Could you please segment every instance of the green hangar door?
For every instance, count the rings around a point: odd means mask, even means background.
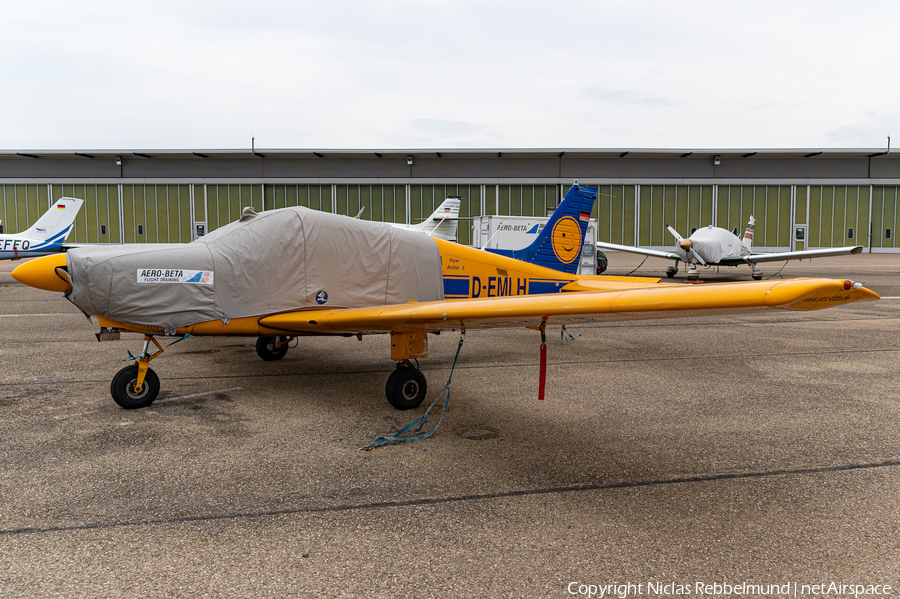
[[[71,243],[122,243],[122,235],[119,214],[119,198],[118,185],[86,184],[88,185],[51,185],[51,199],[50,204],[63,197],[72,197],[85,200],[74,222],[74,228],[66,240]]]
[[[832,185],[814,185],[809,187],[809,216],[808,249],[861,245],[868,246],[870,186]]]
[[[897,242],[898,210],[898,186],[874,186],[872,194],[871,243],[872,251],[889,250],[900,247],[900,243]],[[867,244],[860,242],[861,246]]]
[[[192,222],[191,218],[190,185],[122,185],[122,204],[124,243],[186,243],[192,240]]]
[[[731,231],[742,238],[752,215],[755,220],[754,228],[753,251],[759,253],[781,251],[791,251],[793,243],[792,239],[794,222],[792,218],[792,186],[768,185],[764,186],[742,185],[727,186],[719,185],[717,191],[717,226]]]

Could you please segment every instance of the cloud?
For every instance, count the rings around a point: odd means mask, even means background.
[[[621,90],[611,89],[604,87],[590,87],[583,91],[584,95],[593,100],[603,103],[621,106],[666,107],[673,108],[686,105],[684,101],[677,100],[667,96],[643,93],[631,90]]]
[[[263,0],[252,5],[236,0],[161,0],[151,3],[37,1],[10,5],[0,43],[0,112],[9,116],[0,134],[0,147],[13,149],[242,147],[254,132],[261,147],[655,147],[718,147],[877,146],[898,119],[892,101],[900,94],[892,27],[900,17],[900,3],[874,1],[861,5],[822,1],[738,3],[684,0],[678,4],[573,0],[551,6],[539,1],[405,0],[322,2]]]
[[[828,130],[823,137],[828,143],[850,148],[887,148],[887,136],[894,132],[894,148],[900,146],[900,111],[869,111],[851,123]]]

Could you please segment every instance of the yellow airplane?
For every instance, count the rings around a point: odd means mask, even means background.
[[[143,351],[112,378],[111,397],[126,410],[150,406],[159,392],[159,379],[148,364],[164,350],[156,338],[192,335],[256,336],[259,356],[271,360],[283,357],[290,341],[301,336],[390,334],[390,358],[398,364],[385,385],[388,401],[399,410],[419,407],[427,391],[425,376],[410,361],[427,357],[427,335],[456,330],[520,327],[539,330],[543,341],[546,325],[759,312],[770,310],[816,310],[880,297],[851,280],[806,279],[687,285],[661,282],[657,279],[572,274],[374,222],[300,208],[286,208],[257,214],[247,211],[241,219],[191,243],[173,247],[120,246],[79,248],[28,262],[13,270],[13,278],[30,286],[63,293],[88,316],[97,316],[100,341],[118,339],[121,331],[144,334]],[[547,224],[543,262],[551,255],[564,264],[576,259],[582,247],[578,221],[568,217]],[[596,194],[596,189],[574,186],[570,193]],[[541,345],[541,365],[544,369],[546,345]]]

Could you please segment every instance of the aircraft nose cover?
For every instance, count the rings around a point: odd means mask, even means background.
[[[716,263],[721,261],[725,256],[740,256],[740,240],[728,231],[722,229],[706,227],[695,231],[690,237],[694,250],[698,252],[704,259],[708,263]]]
[[[360,307],[444,299],[439,253],[434,239],[391,226],[300,208],[287,208],[264,212],[242,222],[231,223],[188,245],[91,247],[71,249],[68,256],[73,288],[68,298],[87,313],[138,324],[171,328],[212,320],[255,316],[308,307]]]

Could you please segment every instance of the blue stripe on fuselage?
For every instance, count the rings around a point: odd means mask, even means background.
[[[469,297],[470,283],[470,277],[450,276],[446,276],[443,278],[444,286],[444,294],[445,298],[465,298]]]

